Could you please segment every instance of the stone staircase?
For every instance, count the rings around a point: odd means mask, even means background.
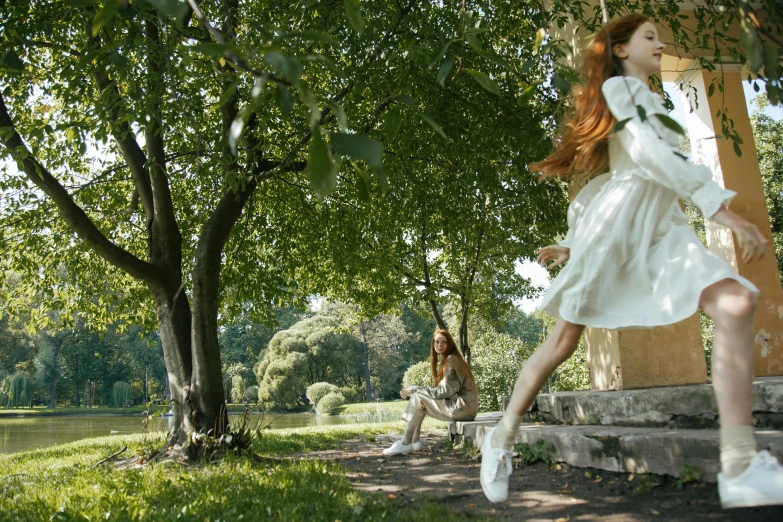
[[[555,460],[577,467],[587,467],[619,472],[660,474],[678,477],[684,472],[697,471],[703,481],[714,482],[719,470],[719,454],[718,415],[712,387],[706,384],[623,391],[571,392],[540,395],[517,434],[517,442],[532,445],[541,440],[553,451]],[[753,389],[753,408],[757,439],[760,449],[768,449],[783,462],[783,376],[755,379]],[[450,427],[451,435],[455,442],[470,441],[475,447],[480,447],[483,437],[500,419],[501,412],[481,416],[471,422],[453,422]]]

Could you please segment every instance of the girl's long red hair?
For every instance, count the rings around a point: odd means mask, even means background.
[[[474,377],[469,367],[465,361],[454,340],[448,330],[443,329],[439,329],[434,332],[431,342],[431,368],[432,372],[433,386],[437,386],[444,376],[443,374],[446,360],[450,357],[454,357],[462,361],[467,369],[471,379],[475,383]],[[447,340],[447,349],[443,356],[438,366],[438,354],[435,350],[434,345],[435,339],[439,334],[444,336]]]
[[[531,171],[540,172],[540,178],[556,176],[586,179],[604,172],[608,166],[608,137],[615,123],[615,119],[609,109],[601,90],[603,83],[611,77],[623,74],[622,62],[609,48],[610,41],[612,46],[627,43],[638,28],[650,19],[642,15],[630,14],[609,23],[598,32],[585,51],[582,74],[583,87],[574,104],[574,111],[552,153],[544,160],[530,165]]]

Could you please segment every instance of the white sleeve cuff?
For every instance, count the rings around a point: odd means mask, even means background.
[[[728,206],[733,198],[736,196],[736,192],[722,188],[718,184],[713,181],[709,181],[693,193],[690,199],[697,206],[701,209],[704,217],[709,219],[719,210],[722,205]]]

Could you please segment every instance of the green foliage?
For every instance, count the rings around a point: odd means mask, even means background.
[[[5,377],[0,385],[0,406],[7,408],[28,407],[32,406],[33,394],[33,381],[27,374],[18,371],[15,373]]]
[[[258,394],[259,388],[255,385],[250,385],[245,391],[242,397],[243,401],[247,401],[248,403],[253,404],[257,403],[259,399]]]
[[[685,484],[696,482],[698,482],[701,480],[701,476],[703,472],[700,468],[696,466],[692,466],[684,464],[680,474],[675,483],[675,487],[679,489],[683,488]]]
[[[752,114],[751,123],[761,174],[772,233],[773,249],[777,260],[781,282],[783,285],[783,120],[773,120],[762,111],[770,104],[764,97],[760,96],[755,99],[758,110]]]
[[[260,388],[259,395],[260,401],[265,408],[289,409],[306,405],[306,387],[317,382],[331,382],[337,385],[343,385],[362,376],[361,356],[362,350],[361,343],[352,335],[342,332],[338,321],[331,317],[323,316],[315,316],[296,323],[290,328],[277,333],[272,339],[255,369]]]
[[[321,415],[331,415],[341,406],[345,403],[345,399],[340,392],[330,392],[323,397],[316,405],[316,412]]]
[[[313,410],[315,410],[320,400],[328,394],[339,391],[338,387],[330,383],[324,382],[317,382],[307,387],[306,391],[306,395],[311,405]]]
[[[533,348],[507,334],[499,333],[491,329],[476,334],[476,339],[473,344],[473,352],[472,369],[479,392],[479,411],[499,411],[504,397],[509,396],[523,364],[532,353]]]
[[[132,401],[132,393],[131,386],[127,382],[119,381],[114,383],[113,389],[112,400],[114,407],[128,407]]]
[[[242,403],[245,395],[245,381],[243,377],[239,375],[237,375],[232,378],[231,397],[231,403],[236,404]]]
[[[556,452],[554,445],[543,440],[537,440],[534,444],[520,443],[514,444],[514,451],[519,454],[521,460],[526,466],[537,462],[543,462],[549,464],[554,464]]]
[[[415,386],[428,386],[432,385],[431,365],[429,361],[423,361],[410,366],[405,372],[402,381],[402,387]]]

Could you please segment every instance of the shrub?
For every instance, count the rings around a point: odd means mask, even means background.
[[[326,394],[317,404],[316,408],[317,414],[326,415],[331,415],[334,411],[345,403],[345,397],[338,391]]]
[[[258,386],[252,385],[246,389],[243,396],[243,400],[245,400],[252,404],[257,403],[259,399],[258,394],[258,390],[259,390]]]
[[[365,388],[360,386],[354,385],[346,385],[339,388],[339,392],[344,396],[347,403],[351,403],[362,402],[365,398],[366,393]]]
[[[124,407],[129,406],[132,400],[132,391],[129,383],[122,381],[118,381],[114,383],[112,398],[114,407]]]
[[[472,355],[471,368],[475,378],[479,394],[479,411],[499,411],[504,396],[510,395],[514,383],[517,378],[523,364],[532,352],[534,348],[525,345],[522,341],[507,334],[500,333],[490,330],[478,335],[472,347]]]
[[[431,371],[431,366],[429,361],[424,361],[413,365],[408,368],[405,373],[402,380],[402,387],[415,386],[429,386],[432,384]]]
[[[339,392],[339,388],[331,383],[323,382],[317,382],[306,388],[306,395],[313,409],[316,410],[318,404],[322,398],[331,393]]]

